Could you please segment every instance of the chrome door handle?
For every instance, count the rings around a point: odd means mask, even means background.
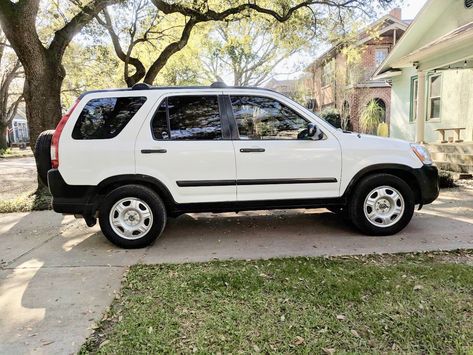
[[[258,153],[265,152],[265,149],[263,148],[241,148],[240,151],[242,153],[251,153],[255,152]]]
[[[142,154],[146,154],[163,153],[167,153],[167,150],[165,149],[142,149],[141,152]]]

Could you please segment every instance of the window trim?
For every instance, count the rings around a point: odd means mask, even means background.
[[[419,83],[418,76],[416,75],[411,77],[410,82],[410,108],[409,119],[409,123],[415,123],[417,119],[417,108],[418,104],[413,105],[415,104],[413,103],[418,102],[418,98]],[[417,100],[414,96],[414,83],[417,82]]]
[[[155,141],[164,142],[190,142],[188,141],[197,142],[217,142],[222,141],[231,140],[229,123],[224,110],[223,109],[221,99],[222,94],[216,93],[170,93],[165,95],[160,98],[155,106],[152,110],[151,118],[149,122],[151,138]],[[169,111],[168,107],[166,110],[166,114],[167,128],[170,139],[159,139],[155,137],[153,127],[153,122],[156,114],[159,108],[164,101],[166,101],[166,108],[167,106],[167,99],[174,97],[190,97],[188,96],[201,97],[208,96],[212,96],[217,98],[217,103],[219,110],[220,121],[221,123],[222,138],[217,140],[213,139],[173,139],[171,133]]]
[[[269,99],[273,100],[290,110],[298,116],[305,120],[307,124],[312,123],[312,121],[288,105],[275,98],[270,96],[250,94],[236,93],[231,93],[223,95],[228,97],[228,102],[230,109],[230,113],[229,117],[231,124],[236,132],[235,136],[232,133],[233,140],[237,140],[245,142],[294,142],[309,141],[316,142],[316,140],[308,139],[241,139],[239,132],[238,125],[234,113],[233,106],[231,100],[231,96],[250,97],[257,97]],[[327,135],[324,129],[318,123],[317,127],[322,131],[324,138],[319,140],[327,140]]]
[[[427,110],[426,121],[435,123],[437,122],[441,122],[441,118],[442,114],[441,115],[442,107],[442,98],[443,78],[442,73],[429,73],[427,76],[427,86],[428,84],[426,97],[427,99]],[[434,78],[437,77],[440,79],[440,95],[438,96],[431,96],[431,88],[432,78]],[[436,98],[440,99],[439,116],[440,117],[429,117],[431,116],[432,104],[432,99],[436,99]]]

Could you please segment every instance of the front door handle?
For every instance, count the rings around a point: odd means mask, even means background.
[[[265,149],[263,148],[241,148],[240,151],[242,153],[254,153],[252,152],[260,153],[265,152]]]
[[[141,152],[143,154],[148,154],[163,153],[167,153],[167,150],[165,149],[142,149]]]

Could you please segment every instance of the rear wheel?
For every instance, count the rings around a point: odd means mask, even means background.
[[[38,137],[35,145],[34,154],[36,162],[37,167],[38,177],[40,181],[43,185],[47,186],[47,174],[51,167],[51,156],[50,150],[52,138],[55,130],[48,130],[42,132]]]
[[[395,234],[405,228],[410,221],[413,215],[415,206],[415,199],[413,191],[405,181],[395,176],[387,174],[376,174],[368,177],[362,180],[351,197],[348,210],[350,219],[356,227],[366,234],[382,236]]]
[[[166,212],[164,204],[158,195],[150,189],[139,185],[127,185],[116,189],[109,193],[105,198],[99,209],[99,220],[102,232],[108,240],[117,245],[124,248],[139,248],[147,246],[156,240],[161,234],[164,229],[166,222]]]

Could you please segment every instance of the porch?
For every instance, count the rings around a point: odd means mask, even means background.
[[[473,174],[473,142],[465,142],[463,143],[440,143],[426,144],[426,145],[430,152],[434,161],[440,170],[450,171],[462,174]]]

